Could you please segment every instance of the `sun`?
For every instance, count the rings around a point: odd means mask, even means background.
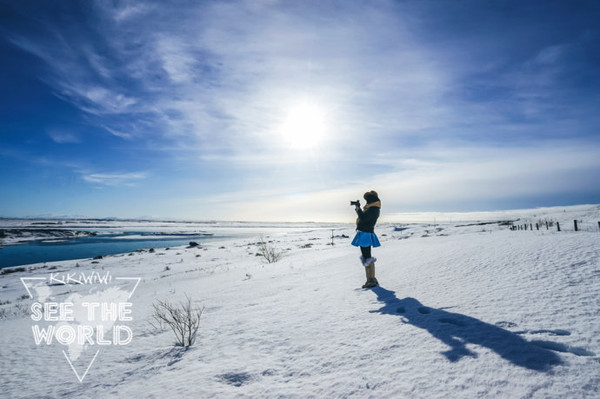
[[[283,123],[280,128],[280,132],[286,145],[293,149],[300,150],[305,150],[318,147],[323,141],[328,133],[328,126],[326,114],[324,110],[315,104],[305,101],[301,101],[291,106],[288,110]]]

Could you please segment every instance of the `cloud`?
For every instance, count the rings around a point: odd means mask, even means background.
[[[143,172],[134,172],[132,173],[94,173],[86,174],[82,175],[83,180],[87,182],[107,186],[129,186],[134,185],[139,181],[147,178],[147,173]]]
[[[204,152],[210,152],[211,147],[228,146],[232,156],[256,153],[257,149],[267,151],[273,127],[287,111],[282,107],[304,96],[326,104],[335,104],[339,131],[349,138],[369,128],[372,135],[388,134],[392,125],[395,133],[441,125],[445,107],[440,105],[438,98],[448,86],[443,68],[439,68],[428,53],[412,40],[401,19],[389,10],[392,6],[384,2],[365,7],[351,4],[339,9],[328,3],[321,8],[305,7],[269,2],[263,3],[241,2],[237,3],[204,3],[184,6],[175,11],[171,5],[96,5],[98,14],[89,26],[75,24],[81,31],[76,34],[59,25],[52,25],[49,36],[34,41],[24,37],[13,38],[13,43],[43,59],[49,68],[48,82],[60,97],[99,119],[100,123],[112,130],[139,137],[158,135],[174,141],[184,140]],[[130,126],[142,122],[153,124],[152,130]],[[122,122],[117,116],[130,116],[130,122]],[[358,23],[349,23],[359,16]]]
[[[136,17],[139,17],[146,14],[153,9],[151,5],[145,4],[139,4],[131,2],[128,4],[126,1],[117,5],[112,9],[113,17],[117,22],[126,22]]]
[[[481,125],[514,123],[514,117],[559,119],[568,99],[560,100],[555,97],[570,54],[576,53],[577,46],[567,42],[540,45],[525,59],[509,63],[506,54],[489,55],[503,46],[502,36],[490,40],[449,36],[442,44],[433,43],[416,34],[421,29],[440,29],[414,17],[418,12],[410,7],[389,1],[364,4],[328,2],[303,6],[286,2],[238,2],[172,3],[96,3],[91,10],[95,13],[88,24],[57,25],[47,20],[49,34],[34,40],[24,36],[12,36],[13,43],[43,59],[49,68],[48,83],[56,89],[57,95],[98,119],[108,132],[127,132],[126,138],[162,138],[192,147],[206,155],[225,146],[232,160],[259,152],[267,153],[273,140],[273,128],[286,113],[285,106],[300,97],[307,97],[334,110],[337,131],[347,145],[360,146],[362,134],[389,142],[419,139],[434,139],[450,134],[476,139]],[[524,36],[523,27],[519,26],[519,34]],[[451,130],[459,126],[460,134]]]
[[[311,192],[300,192],[288,191],[285,182],[274,182],[275,189],[218,196],[214,200],[226,206],[224,214],[232,219],[255,220],[261,217],[260,209],[269,209],[268,220],[321,221],[351,221],[352,213],[347,211],[346,206],[349,200],[362,198],[362,193],[375,188],[383,202],[384,217],[381,221],[394,221],[401,217],[400,213],[432,211],[441,209],[457,211],[506,209],[502,204],[530,207],[524,200],[528,198],[552,198],[561,193],[570,192],[594,192],[595,188],[592,182],[600,169],[600,161],[596,155],[600,148],[596,145],[589,145],[579,142],[564,142],[536,147],[520,147],[498,148],[489,147],[437,148],[428,148],[429,160],[423,160],[418,153],[412,158],[383,161],[389,171],[377,174],[363,181]],[[243,196],[254,200],[238,201]]]
[[[179,37],[174,37],[167,35],[159,35],[155,42],[155,48],[157,55],[161,62],[163,68],[172,82],[180,84],[193,84],[197,71],[197,66],[198,62],[194,54],[193,46],[190,46]]]
[[[59,129],[49,129],[47,132],[48,136],[55,142],[60,144],[69,143],[79,143],[82,141],[78,135],[71,131]]]
[[[106,126],[102,126],[105,130],[109,132],[113,135],[124,139],[130,139],[134,136],[130,133],[125,132],[118,130],[116,130],[112,128]]]

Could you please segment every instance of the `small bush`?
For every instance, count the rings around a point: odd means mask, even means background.
[[[269,244],[261,237],[261,241],[258,243],[258,247],[260,254],[265,258],[268,263],[274,263],[280,260],[282,256],[283,252]]]
[[[3,269],[0,271],[0,275],[8,274],[13,273],[20,272],[24,272],[27,270],[23,267],[17,267],[15,268],[9,268]]]
[[[155,322],[161,327],[165,324],[173,331],[176,337],[176,344],[185,347],[191,346],[195,342],[196,336],[198,330],[203,309],[193,305],[190,297],[186,296],[186,301],[182,302],[178,305],[171,303],[167,300],[159,300],[153,304],[153,312],[152,316]]]

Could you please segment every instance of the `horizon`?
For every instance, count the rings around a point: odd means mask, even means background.
[[[600,57],[600,3],[582,1],[566,2],[506,1],[498,4],[471,0],[448,3],[385,0],[361,3],[333,1],[238,1],[183,3],[148,1],[115,3],[97,2],[6,2],[0,5],[0,53],[5,62],[0,103],[0,197],[6,218],[28,218],[32,215],[85,215],[86,219],[131,218],[225,221],[344,223],[353,220],[354,211],[347,204],[373,188],[383,201],[382,221],[397,214],[491,212],[600,203],[600,156]]]
[[[409,224],[438,223],[448,223],[478,221],[503,221],[502,218],[522,216],[527,218],[527,213],[555,213],[562,209],[563,212],[580,210],[581,208],[600,209],[600,204],[577,204],[573,205],[511,209],[487,211],[439,212],[435,211],[413,212],[403,212],[384,215],[378,225],[395,224]],[[10,217],[0,216],[0,220],[61,221],[95,221],[118,222],[146,222],[216,224],[220,223],[267,224],[354,224],[352,217],[344,221],[337,221],[333,220],[323,221],[299,220],[295,221],[277,220],[210,220],[138,217],[87,217],[81,216],[42,216]]]

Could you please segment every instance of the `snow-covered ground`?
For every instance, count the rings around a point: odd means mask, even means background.
[[[495,217],[499,220],[518,220],[515,224],[545,220],[560,221],[562,229],[515,231],[497,224],[445,222],[434,225],[410,225],[382,224],[376,229],[383,246],[372,251],[377,258],[376,274],[381,286],[371,290],[361,290],[365,272],[358,259],[359,251],[349,245],[353,227],[336,227],[333,247],[330,229],[306,228],[284,234],[265,234],[269,246],[284,253],[277,263],[267,263],[259,253],[258,236],[209,242],[201,247],[182,247],[91,259],[26,266],[26,271],[0,274],[0,396],[9,398],[84,397],[165,398],[169,397],[332,398],[600,398],[600,232],[593,230],[600,218],[598,205],[525,211]],[[114,322],[128,326],[134,334],[128,345],[67,347],[57,343],[35,345],[33,326],[57,325],[61,322],[32,320],[31,305],[37,302],[75,303],[93,297],[131,303],[132,319]],[[204,309],[196,343],[188,349],[174,346],[173,332],[151,327],[152,304],[161,299],[178,302],[187,296]],[[92,275],[112,277],[111,284],[61,284],[56,282],[71,272],[73,279]],[[592,227],[574,233],[572,220],[579,220]],[[91,363],[81,383],[71,367],[69,358],[80,378]]]

